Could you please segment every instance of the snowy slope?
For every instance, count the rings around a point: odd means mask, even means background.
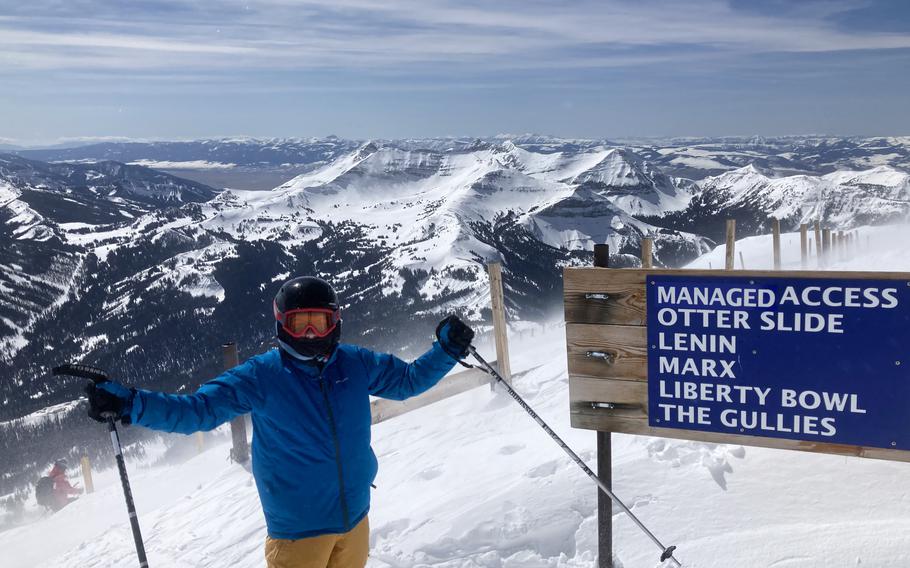
[[[381,465],[371,513],[371,568],[425,566],[453,568],[593,567],[596,547],[596,493],[591,483],[509,398],[482,387],[373,427],[373,441]],[[910,465],[755,448],[614,435],[614,489],[662,539],[679,546],[678,557],[689,567],[733,567],[820,568],[853,566],[905,568],[910,560]],[[222,444],[179,466],[150,468],[131,463],[133,484],[152,566],[184,568],[261,567],[264,524],[249,473],[225,462],[228,447]],[[5,568],[34,566],[99,568],[135,566],[135,557],[115,476],[110,469],[98,481],[99,491],[50,518],[0,534]],[[513,344],[513,361],[533,369],[515,382],[518,389],[590,464],[594,453],[594,433],[569,428],[563,333],[559,327]],[[617,566],[628,568],[657,566],[657,553],[628,519],[615,516]]]
[[[62,242],[62,231],[23,200],[21,191],[0,178],[0,244],[0,306],[0,356],[9,357],[28,342],[24,335],[33,327],[38,316],[58,305],[72,291],[83,256]]]
[[[693,206],[708,209],[719,216],[740,209],[752,211],[757,216],[773,217],[798,224],[820,220],[841,229],[847,229],[866,224],[902,221],[910,216],[910,174],[887,166],[882,166],[864,171],[840,171],[820,176],[803,175],[778,177],[751,164],[715,177],[707,178],[700,183],[702,191],[693,202]]]
[[[607,179],[603,160],[618,169],[617,151],[602,152],[589,159],[564,160],[532,154],[509,144],[461,152],[410,150],[369,143],[325,166],[299,176],[272,191],[226,191],[213,200],[162,224],[158,212],[136,220],[130,227],[110,233],[71,233],[71,243],[85,245],[97,242],[96,254],[104,256],[120,242],[129,244],[153,231],[156,236],[175,231],[210,234],[217,242],[207,248],[212,261],[235,254],[233,246],[222,239],[224,235],[247,242],[268,241],[289,248],[324,236],[319,221],[354,223],[363,230],[363,240],[391,248],[383,278],[384,294],[400,293],[404,284],[401,270],[429,272],[420,292],[430,298],[445,288],[453,293],[468,293],[486,278],[479,261],[497,260],[501,253],[480,237],[475,226],[509,218],[532,233],[542,244],[559,249],[590,251],[595,243],[609,242],[616,250],[636,247],[642,236],[654,235],[658,250],[665,241],[681,242],[689,254],[703,250],[703,239],[691,234],[662,234],[656,227],[635,219],[622,206],[625,198],[648,199],[631,193],[619,199],[608,190],[626,184],[638,191],[646,184],[644,179],[624,177],[630,170],[613,171]],[[190,283],[176,288],[193,294],[208,277],[196,270],[192,279],[174,277],[171,281]],[[457,305],[469,312],[478,312],[480,299],[469,295]],[[591,176],[585,183],[560,181],[570,177]],[[659,189],[671,192],[670,180],[663,175]],[[449,277],[451,273],[466,272],[474,276],[469,279]],[[136,281],[147,281],[146,274],[135,274]]]
[[[849,258],[841,258],[838,253],[831,255],[826,264],[828,270],[890,271],[910,271],[910,254],[903,246],[910,238],[910,224],[857,227],[858,243]],[[773,264],[772,235],[760,235],[738,240],[735,246],[735,268],[753,270],[772,270]],[[800,249],[800,233],[781,233],[781,252],[782,270],[801,270]],[[696,269],[723,269],[725,261],[725,245],[719,245],[685,267]],[[815,270],[820,268],[817,255],[814,233],[809,230],[809,252],[808,269]]]

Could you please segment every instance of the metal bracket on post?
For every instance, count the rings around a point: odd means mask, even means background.
[[[612,364],[615,360],[615,356],[611,353],[600,351],[586,351],[584,355],[588,358],[594,358],[603,360],[605,363]]]

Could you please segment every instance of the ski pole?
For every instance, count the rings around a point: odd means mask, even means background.
[[[618,505],[655,544],[661,551],[660,561],[663,562],[669,559],[677,566],[682,568],[682,564],[673,556],[676,546],[665,547],[657,538],[587,465],[540,417],[526,402],[476,350],[471,344],[468,348],[470,354],[474,356],[483,367],[482,369],[493,377],[505,388],[507,392],[538,424],[598,486],[612,501]]]
[[[101,415],[106,419],[122,485],[140,568],[148,568],[148,564],[132,493],[115,419],[117,418],[113,412],[106,412]],[[97,385],[109,380],[108,375],[102,370],[84,365],[70,364],[65,364],[53,369],[53,375],[64,375],[90,379]]]

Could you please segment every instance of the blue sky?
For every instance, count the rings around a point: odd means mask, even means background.
[[[471,0],[263,0],[0,0],[0,139],[37,144],[78,137],[187,138],[243,134],[257,136],[318,136],[333,134],[360,139],[533,132],[581,137],[815,134],[910,135],[910,1],[902,0],[589,0],[498,0],[490,3]]]

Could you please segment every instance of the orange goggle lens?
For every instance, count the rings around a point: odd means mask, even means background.
[[[301,337],[310,331],[316,335],[322,337],[329,334],[335,327],[340,318],[340,313],[337,311],[322,309],[310,309],[306,310],[297,310],[282,314],[278,313],[276,315],[284,328],[288,333],[295,337]]]

